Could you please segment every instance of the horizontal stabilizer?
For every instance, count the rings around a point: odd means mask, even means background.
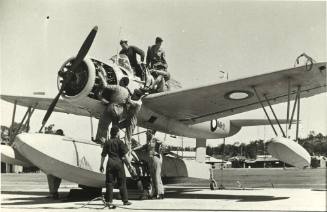
[[[231,120],[231,124],[242,127],[247,126],[255,126],[266,125],[270,125],[269,121],[266,119],[234,119],[236,120]],[[282,124],[286,124],[287,122],[287,120],[285,119],[279,119],[279,123]],[[271,120],[272,124],[277,124],[277,121],[275,120]],[[296,123],[296,121],[293,121],[293,123]]]
[[[267,151],[274,157],[286,163],[294,166],[300,168],[304,168],[310,166],[311,159],[310,155],[301,145],[294,141],[293,140],[281,137],[276,137],[268,141],[267,146]]]

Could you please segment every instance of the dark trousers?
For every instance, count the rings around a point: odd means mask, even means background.
[[[145,75],[144,71],[145,72],[142,67],[141,65],[137,64],[133,67],[135,71],[135,75],[141,79],[142,80],[144,80]]]
[[[109,158],[107,165],[106,172],[106,188],[105,201],[108,202],[112,202],[113,198],[113,185],[116,179],[117,185],[120,191],[120,194],[123,202],[127,202],[128,200],[128,195],[126,185],[126,177],[123,162],[119,159],[113,159]]]
[[[102,139],[103,141],[104,142],[107,138],[108,128],[112,121],[113,123],[113,125],[117,125],[122,117],[125,112],[126,114],[126,107],[123,106],[115,103],[110,103],[103,112],[99,119],[97,132],[96,137],[97,140]]]

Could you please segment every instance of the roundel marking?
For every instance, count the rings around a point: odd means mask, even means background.
[[[211,132],[214,132],[217,128],[218,124],[217,126],[217,120],[215,119],[213,120],[211,120],[210,125]]]

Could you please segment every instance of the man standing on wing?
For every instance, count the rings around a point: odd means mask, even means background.
[[[136,56],[138,54],[141,58],[141,62],[143,62],[145,57],[144,51],[137,47],[136,46],[128,45],[128,41],[126,40],[121,40],[120,43],[122,49],[119,54],[125,54],[128,58],[131,66],[135,72],[135,75],[141,79],[142,80],[144,80],[144,71],[140,65],[138,64]]]

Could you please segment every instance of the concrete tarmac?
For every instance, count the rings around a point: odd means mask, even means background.
[[[246,189],[232,188],[224,190],[211,190],[207,187],[197,187],[183,186],[177,184],[173,186],[165,186],[165,199],[161,200],[138,200],[139,193],[132,190],[129,191],[130,200],[133,204],[129,206],[123,206],[121,200],[113,200],[117,207],[114,211],[214,211],[326,211],[326,189],[290,188],[256,188]],[[98,201],[88,202],[89,199],[81,198],[66,199],[70,189],[77,189],[76,185],[67,181],[63,181],[60,188],[60,200],[47,199],[48,191],[45,174],[39,174],[1,174],[1,211],[65,211],[77,210],[80,211],[95,211],[103,208],[102,201]]]

